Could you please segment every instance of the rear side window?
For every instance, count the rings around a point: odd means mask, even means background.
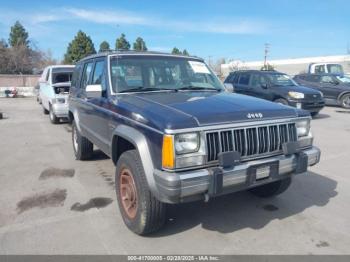
[[[239,84],[243,85],[247,85],[249,84],[250,76],[249,74],[241,74],[239,78]]]
[[[320,76],[316,75],[310,75],[306,77],[306,81],[315,82],[320,82]]]
[[[49,82],[47,81],[49,81],[50,71],[52,70],[48,69],[45,77],[45,81]]]
[[[325,66],[323,65],[319,65],[315,66],[315,73],[325,73]]]
[[[73,73],[72,77],[71,86],[74,88],[79,88],[79,79],[81,71],[82,66],[81,64],[77,64]]]
[[[85,64],[83,73],[82,78],[81,84],[81,88],[85,89],[90,77],[90,75],[92,71],[93,66],[93,62],[89,62]]]

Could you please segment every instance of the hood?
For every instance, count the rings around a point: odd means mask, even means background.
[[[306,94],[311,94],[309,95],[315,94],[319,94],[320,92],[316,90],[305,86],[299,85],[295,86],[291,86],[281,87],[274,87],[277,88],[282,89],[287,93],[291,91],[298,92]]]
[[[225,124],[238,122],[253,121],[248,118],[248,114],[257,113],[261,113],[262,117],[254,120],[262,120],[297,117],[300,112],[294,108],[287,106],[248,96],[223,92],[181,92],[164,92],[142,93],[123,95],[118,97],[118,104],[127,111],[123,114],[129,114],[129,117],[160,129],[176,129],[193,127],[211,125]]]
[[[54,87],[62,87],[69,86],[70,87],[71,86],[71,82],[58,82],[60,83],[55,83],[51,85]]]

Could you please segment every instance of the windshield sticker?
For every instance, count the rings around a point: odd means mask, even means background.
[[[188,61],[188,62],[190,65],[192,69],[195,73],[199,73],[210,74],[210,72],[205,64],[201,62],[195,61]]]

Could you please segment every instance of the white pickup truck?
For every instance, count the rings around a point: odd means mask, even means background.
[[[71,83],[72,74],[75,66],[73,65],[57,65],[53,66],[49,66],[45,68],[39,80],[39,99],[42,105],[44,114],[49,114],[51,123],[55,124],[59,123],[61,118],[68,118],[68,96]]]
[[[309,66],[308,73],[314,74],[312,73],[323,74],[327,74],[344,75],[344,73],[343,68],[341,64],[333,63],[311,63]]]

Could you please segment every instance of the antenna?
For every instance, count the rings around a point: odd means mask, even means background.
[[[266,70],[267,66],[267,57],[269,52],[270,46],[270,44],[269,43],[265,43],[264,56],[264,67]]]

